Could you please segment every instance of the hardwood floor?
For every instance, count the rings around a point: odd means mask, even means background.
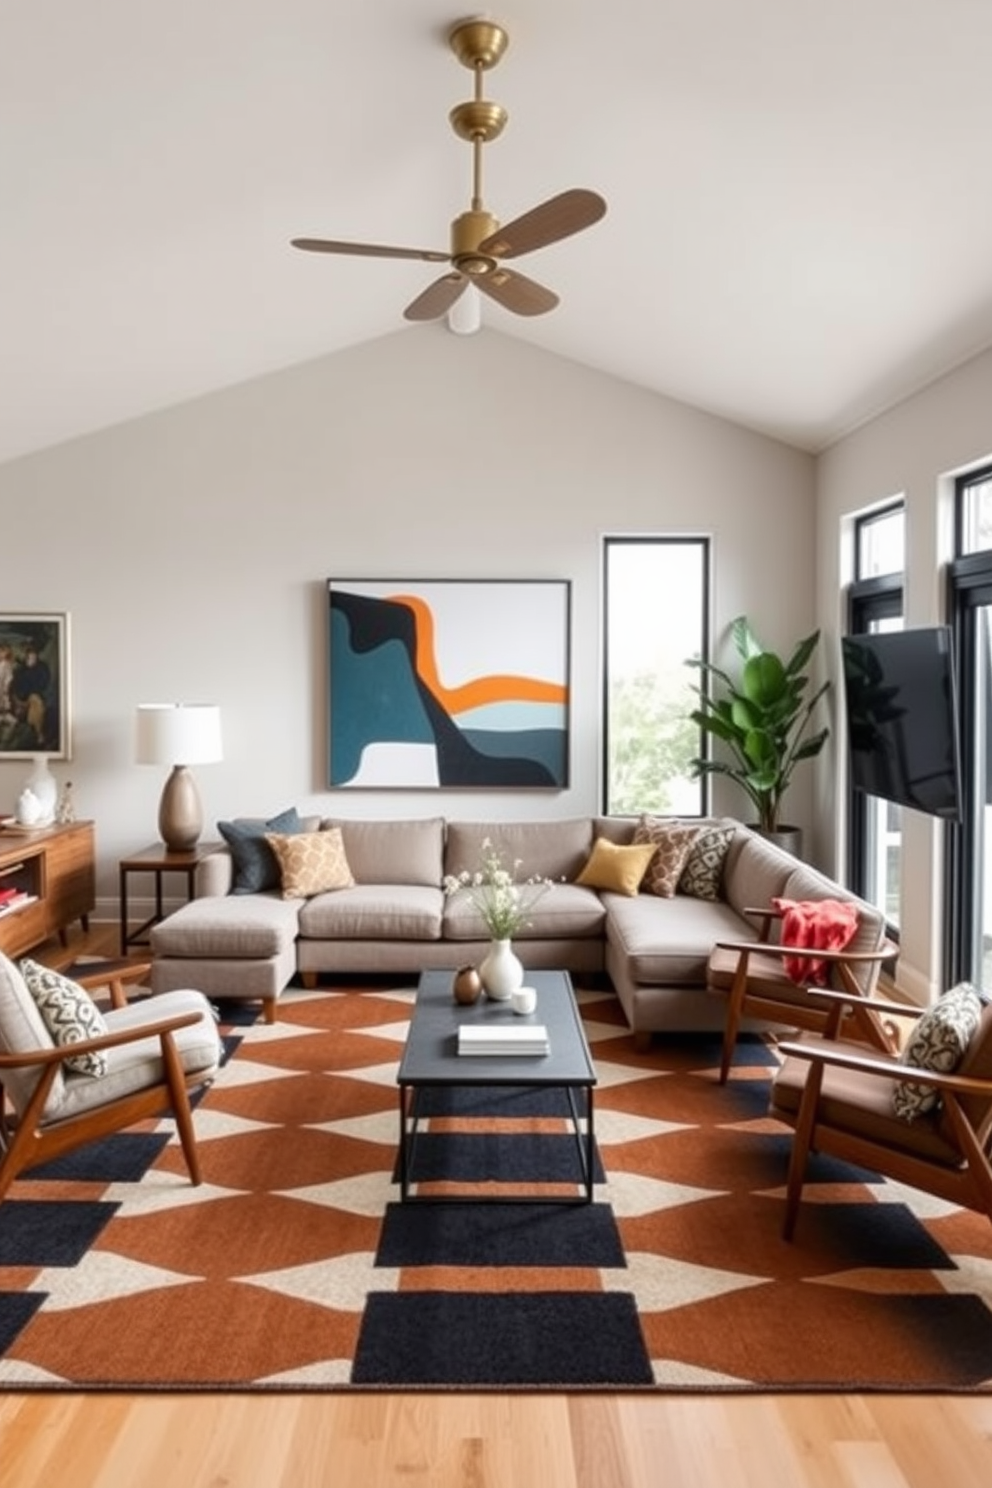
[[[711,1395],[357,1394],[325,1395],[270,1394],[106,1395],[25,1393],[0,1395],[0,1485],[4,1488],[319,1488],[421,1488],[658,1488],[858,1488],[986,1488],[992,1480],[992,1396]],[[81,952],[116,954],[116,927],[94,926],[88,938],[73,937],[67,953],[55,943],[38,956],[56,965]]]

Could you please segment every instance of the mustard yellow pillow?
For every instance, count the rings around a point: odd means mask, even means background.
[[[280,869],[282,898],[307,898],[326,891],[352,886],[354,880],[346,857],[341,830],[335,827],[323,831],[288,835],[265,833],[265,839],[272,849]]]
[[[613,891],[628,896],[635,896],[655,852],[655,844],[617,845],[602,836],[595,841],[591,855],[576,881],[580,885]]]

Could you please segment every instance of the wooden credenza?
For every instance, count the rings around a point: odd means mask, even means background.
[[[84,929],[88,928],[88,917],[95,905],[95,847],[93,822],[80,822],[25,831],[0,830],[0,890],[13,888],[27,897],[6,907],[0,902],[0,950],[14,958],[58,934],[65,944],[67,927],[74,919],[81,919]]]

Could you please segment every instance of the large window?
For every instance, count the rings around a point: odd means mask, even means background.
[[[900,503],[887,506],[858,519],[855,529],[855,576],[849,592],[849,629],[852,633],[891,630],[902,628],[904,547],[904,507]],[[891,931],[898,930],[902,840],[902,808],[859,790],[852,790],[850,800],[850,881],[854,890],[884,913]]]
[[[708,655],[707,631],[709,543],[706,538],[606,537],[604,544],[604,811],[609,814],[634,814],[644,811],[660,814],[700,815],[704,808],[704,782],[691,776],[690,761],[702,752],[700,732],[689,717],[696,701],[692,688],[697,674],[685,666],[686,659]]]
[[[992,986],[992,668],[992,470],[992,466],[960,478],[956,489],[957,557],[951,568],[951,616],[954,630],[961,729],[963,808],[961,824],[949,832],[948,978],[967,978],[984,987]]]

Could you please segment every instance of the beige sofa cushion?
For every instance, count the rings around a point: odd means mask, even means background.
[[[602,935],[606,912],[601,897],[591,889],[568,883],[556,883],[541,896],[528,917],[530,923],[514,935],[514,941],[561,939],[585,939]],[[460,892],[447,898],[444,908],[443,933],[446,939],[459,942],[489,939],[483,920],[464,893]]]
[[[633,898],[606,892],[602,896],[608,911],[606,930],[609,941],[626,959],[631,980],[641,985],[674,986],[706,986],[708,956],[716,939],[747,939],[747,931],[735,913],[725,904],[683,897],[665,899],[643,893]]]
[[[284,900],[276,894],[259,894],[198,899],[183,906],[150,930],[151,950],[155,957],[267,958],[292,945],[297,933],[300,900]]]
[[[443,894],[440,889],[417,884],[369,885],[358,884],[353,887],[318,896],[307,901],[298,914],[300,935],[308,939],[407,941],[441,939]]]
[[[572,882],[578,877],[590,854],[593,842],[591,817],[527,822],[483,822],[457,821],[449,823],[444,858],[444,873],[456,876],[465,871],[473,873],[481,867],[483,841],[488,838],[502,857],[507,868],[519,861],[518,878],[541,877]]]
[[[323,829],[335,827],[340,829],[349,866],[357,884],[401,884],[437,887],[441,886],[444,837],[444,819],[440,817],[412,820],[351,821],[340,819],[324,819]]]

